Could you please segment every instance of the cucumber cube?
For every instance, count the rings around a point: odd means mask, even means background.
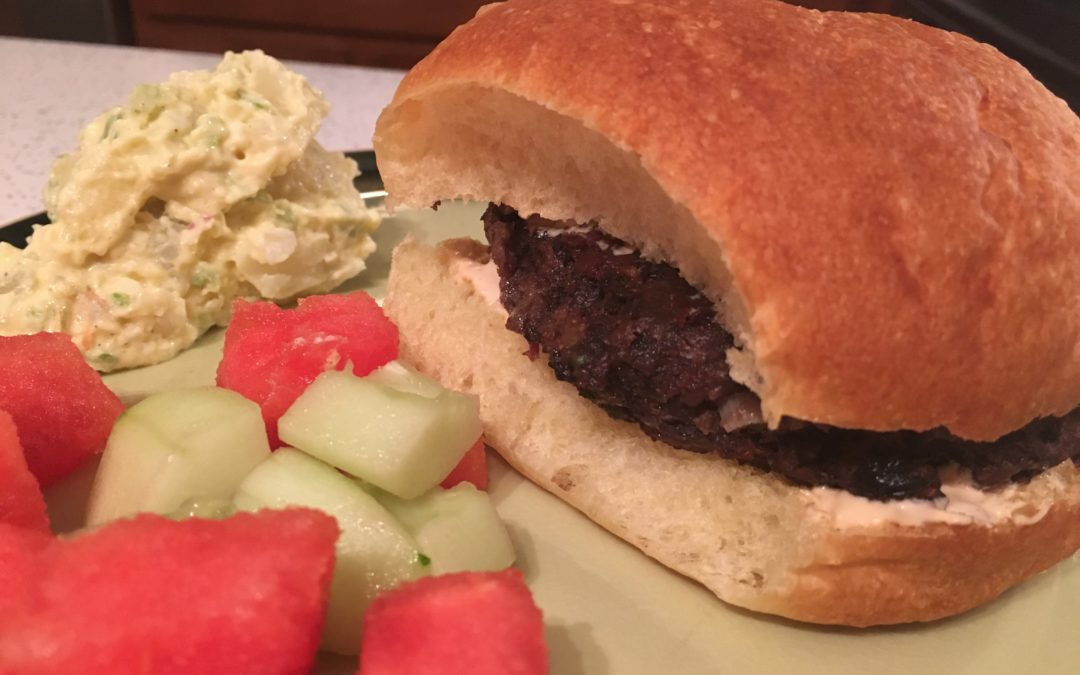
[[[419,548],[429,559],[431,573],[435,575],[466,571],[497,571],[509,567],[515,561],[515,552],[506,528],[496,511],[489,495],[468,483],[461,483],[449,489],[437,488],[416,499],[404,500],[385,493],[377,495],[385,506],[413,536]]]
[[[428,398],[438,398],[446,389],[436,381],[423,375],[410,366],[400,361],[391,361],[365,376],[367,380],[379,383],[398,390],[419,395]]]
[[[232,516],[236,511],[232,498],[227,499],[219,498],[198,498],[186,501],[176,510],[166,516],[176,520],[182,520],[190,518],[199,518],[220,520]]]
[[[328,371],[318,377],[279,420],[279,435],[285,442],[386,491],[406,499],[421,495],[444,479],[481,434],[477,403],[473,397],[446,389],[414,371],[382,371],[374,377],[360,378],[346,372]]]
[[[109,438],[92,488],[88,508],[88,525],[95,525],[140,512],[168,514],[178,510],[182,504],[194,499],[231,499],[237,487],[249,472],[270,454],[264,423],[258,405],[231,391],[217,387],[166,392],[152,395],[124,412],[117,421]]]
[[[283,447],[257,467],[241,484],[234,501],[238,509],[254,511],[263,508],[282,508],[292,505],[316,508],[335,517],[341,529],[326,621],[323,634],[323,645],[332,651],[344,654],[356,654],[359,645],[363,614],[376,595],[401,583],[425,575],[428,571],[411,536],[390,513],[356,483],[330,466],[295,449]]]

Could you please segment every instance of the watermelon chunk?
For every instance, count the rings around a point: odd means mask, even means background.
[[[377,598],[365,617],[360,658],[360,675],[401,675],[419,673],[438,673],[445,675],[540,675],[548,673],[547,649],[544,642],[542,616],[518,570],[510,569],[491,573],[461,573],[424,578],[401,586]]]
[[[10,413],[17,427],[29,469],[43,487],[49,486],[77,468],[88,458],[103,449],[113,424],[123,409],[121,402],[104,384],[99,374],[88,365],[68,335],[52,333],[40,333],[35,335],[0,337],[0,407]]]
[[[3,581],[3,587],[0,591],[0,617],[9,615],[17,610],[22,610],[33,596],[34,585],[31,581],[37,574],[38,553],[47,547],[52,540],[50,536],[42,532],[0,522],[0,577]],[[0,673],[8,673],[4,668],[4,662],[0,658]],[[0,626],[4,620],[0,618]]]
[[[149,514],[116,522],[68,540],[56,540],[44,546],[11,528],[0,529],[0,548],[20,551],[21,561],[0,563],[12,567],[15,588],[0,619],[0,671],[30,675],[38,673],[124,674],[129,673],[182,674],[308,673],[312,667],[322,625],[338,530],[334,518],[313,510],[297,509],[237,515],[222,521],[193,519],[177,522]],[[5,594],[13,586],[5,574]]]
[[[49,533],[49,523],[44,499],[40,488],[35,478],[29,471],[13,418],[5,410],[0,410],[0,522],[37,530],[45,533]]]
[[[398,331],[369,294],[358,292],[344,295],[311,296],[300,300],[297,309],[285,310],[269,302],[236,301],[233,306],[233,315],[225,336],[224,354],[217,371],[217,385],[235,391],[260,405],[272,448],[283,446],[277,434],[277,420],[319,374],[328,369],[344,370],[349,363],[355,375],[362,376],[397,357]]]
[[[471,482],[478,490],[486,490],[489,482],[486,459],[486,447],[482,436],[465,454],[459,462],[442,482],[441,487],[448,489],[462,482]]]

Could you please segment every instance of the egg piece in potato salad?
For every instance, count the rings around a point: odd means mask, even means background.
[[[53,331],[69,333],[94,367],[106,371],[161,362],[185,349],[210,327],[227,323],[232,299],[261,297],[279,301],[330,290],[360,272],[375,247],[370,235],[380,220],[354,189],[355,162],[321,147],[313,138],[329,107],[319,92],[276,60],[258,51],[228,53],[214,71],[175,72],[164,84],[137,86],[126,106],[107,111],[82,130],[77,151],[56,160],[44,196],[52,224],[36,230],[25,251],[0,243],[0,335]]]

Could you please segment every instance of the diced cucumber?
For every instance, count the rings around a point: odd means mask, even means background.
[[[400,361],[395,360],[387,363],[369,374],[364,378],[398,390],[434,399],[447,390],[437,381],[423,375],[410,366]]]
[[[238,509],[282,508],[291,505],[305,506],[319,509],[335,517],[342,531],[337,543],[337,555],[323,640],[324,647],[339,653],[354,654],[358,650],[363,615],[371,601],[380,592],[427,573],[413,539],[391,514],[356,483],[330,466],[295,449],[283,447],[257,467],[241,484],[234,501]]]
[[[124,412],[117,421],[107,443],[91,492],[88,509],[88,524],[95,525],[140,512],[171,514],[188,500],[203,498],[230,499],[243,478],[270,453],[259,406],[232,391],[216,388],[203,388],[160,393],[149,397]]]
[[[231,498],[227,499],[219,498],[197,498],[186,501],[168,516],[176,520],[181,520],[189,518],[221,519],[228,518],[237,511]]]
[[[443,574],[463,571],[497,571],[510,566],[515,561],[515,553],[509,535],[488,494],[467,483],[461,483],[448,490],[437,488],[416,499],[404,500],[385,493],[377,494],[382,502],[413,536],[419,548],[430,559],[430,569],[433,574]]]
[[[360,378],[344,372],[328,371],[318,377],[279,420],[279,434],[284,441],[373,485],[406,499],[419,496],[442,481],[481,434],[477,403],[473,397],[446,389],[413,371],[407,373],[386,371],[374,378]]]

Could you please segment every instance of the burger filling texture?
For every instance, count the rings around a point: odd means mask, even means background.
[[[689,451],[709,452],[781,475],[797,485],[833,487],[875,500],[941,498],[941,472],[945,467],[969,471],[976,486],[989,489],[1027,480],[1069,458],[1080,464],[1080,408],[1061,418],[1042,418],[991,443],[959,439],[944,430],[881,432],[845,429],[787,419],[775,430],[762,422],[758,397],[730,377],[725,354],[735,343],[719,322],[712,302],[684,280],[673,265],[647,260],[622,241],[588,225],[547,220],[535,215],[523,219],[512,207],[491,204],[483,216],[485,230],[500,277],[500,299],[508,314],[507,327],[526,337],[533,359],[543,352],[558,379],[574,384],[582,395],[598,404],[612,417],[637,423],[650,437]]]

